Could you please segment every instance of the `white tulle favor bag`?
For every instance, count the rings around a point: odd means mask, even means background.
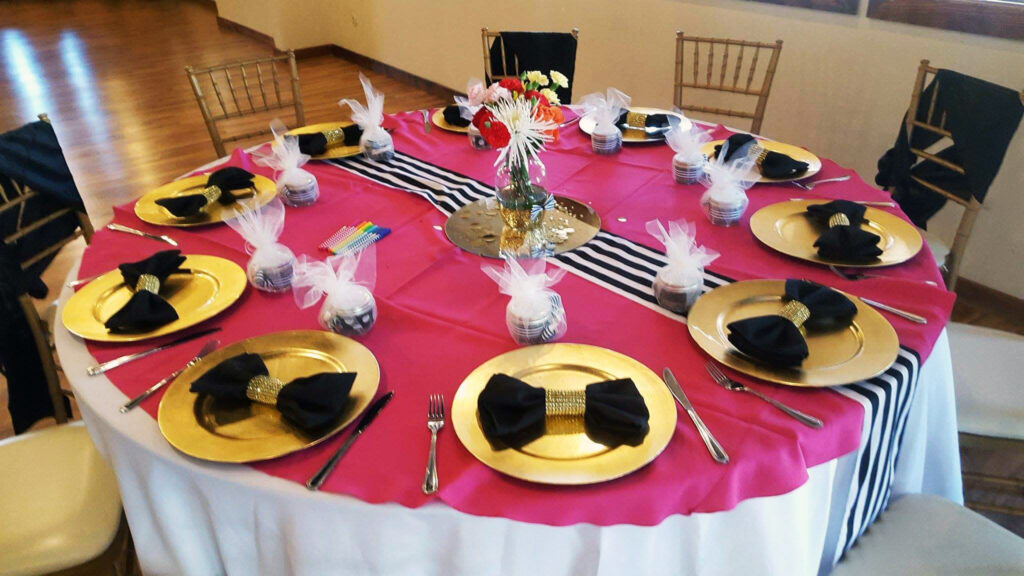
[[[657,272],[653,285],[653,290],[659,305],[673,312],[686,313],[702,294],[704,268],[719,257],[719,253],[696,244],[696,225],[682,220],[669,222],[667,230],[658,219],[646,223],[646,230],[665,247],[668,263]]]
[[[737,224],[742,217],[749,203],[746,192],[755,182],[751,177],[751,170],[755,163],[755,158],[746,157],[725,162],[728,149],[728,142],[723,142],[722,147],[717,157],[707,163],[702,181],[707,188],[701,198],[701,205],[708,219],[715,225],[730,226]]]
[[[609,87],[604,94],[599,92],[586,95],[581,99],[579,106],[584,112],[584,117],[594,120],[595,125],[591,136],[592,148],[596,154],[613,154],[618,152],[622,145],[622,132],[616,124],[623,110],[628,110],[631,100],[629,96],[615,88]]]
[[[303,255],[298,258],[293,286],[296,304],[303,309],[313,306],[323,298],[324,302],[318,317],[319,323],[326,330],[349,336],[360,336],[368,333],[375,323],[378,313],[376,302],[372,292],[376,277],[376,263],[375,250],[372,245],[362,251],[330,257],[325,261],[312,260]]]
[[[556,268],[546,272],[546,262],[542,259],[522,261],[510,258],[505,261],[505,267],[483,266],[482,270],[498,284],[500,293],[511,296],[506,309],[506,324],[512,338],[519,344],[526,345],[537,344],[554,341],[563,336],[567,328],[566,316],[560,295],[549,288],[561,280],[566,271]]]
[[[701,148],[712,139],[708,133],[691,123],[691,127],[687,130],[681,130],[678,125],[672,127],[665,135],[666,142],[675,153],[672,160],[674,181],[681,184],[694,184],[700,181],[704,173],[705,164],[707,159]]]
[[[291,285],[294,272],[295,257],[291,250],[277,241],[283,229],[286,209],[277,197],[260,209],[255,198],[248,202],[238,201],[241,210],[234,209],[235,218],[224,221],[245,240],[245,252],[251,256],[247,265],[247,275],[250,283],[256,288],[262,291],[277,293],[287,291]]]
[[[255,158],[255,163],[274,169],[278,193],[286,204],[293,206],[307,206],[312,204],[319,198],[319,185],[314,175],[302,168],[311,158],[300,151],[297,138],[286,134],[288,128],[276,117],[270,125],[274,137],[271,154]]]
[[[340,106],[348,106],[352,111],[351,119],[359,126],[362,132],[359,142],[360,149],[367,159],[382,162],[388,162],[394,155],[394,145],[391,135],[382,127],[383,119],[384,95],[380,92],[374,89],[369,79],[360,73],[359,77],[363,88],[366,100],[365,105],[353,99],[343,99],[338,102]]]

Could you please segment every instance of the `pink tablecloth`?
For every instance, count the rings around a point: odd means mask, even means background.
[[[479,463],[462,447],[449,426],[439,436],[440,493],[430,498],[420,492],[428,438],[424,418],[428,393],[444,393],[449,402],[465,375],[485,360],[515,347],[504,327],[505,298],[479,269],[483,260],[449,244],[441,230],[445,217],[421,197],[373,182],[329,164],[311,163],[308,167],[319,179],[322,197],[312,208],[289,208],[282,241],[297,253],[320,257],[316,246],[341,226],[371,220],[394,231],[377,247],[379,323],[362,341],[378,358],[382,372],[381,390],[396,390],[395,399],[365,436],[357,442],[323,490],[349,494],[371,503],[392,502],[415,508],[437,498],[464,512],[555,525],[580,523],[654,525],[672,514],[727,510],[746,498],[783,494],[806,482],[806,469],[859,448],[864,407],[830,390],[804,390],[757,384],[782,401],[823,418],[826,427],[812,431],[759,400],[728,393],[712,383],[703,370],[704,354],[690,341],[684,325],[570,273],[559,286],[570,323],[563,341],[599,345],[630,355],[655,370],[671,367],[699,412],[733,458],[725,467],[712,462],[688,419],[680,417],[674,439],[656,461],[628,477],[591,487],[554,487],[526,483],[501,475]],[[573,127],[545,154],[550,190],[591,203],[602,216],[605,229],[637,243],[659,248],[642,229],[646,220],[683,218],[697,222],[700,242],[723,253],[713,271],[733,279],[803,277],[876,298],[930,318],[926,328],[889,316],[903,344],[925,359],[950,312],[953,296],[920,280],[940,280],[927,249],[906,265],[884,271],[894,278],[846,283],[825,270],[778,255],[758,244],[745,225],[727,229],[709,226],[697,207],[700,188],[674,185],[668,170],[671,152],[663,146],[628,148],[617,157],[598,157],[589,152],[589,141]],[[435,129],[425,136],[419,113],[400,114],[394,135],[398,151],[489,183],[495,153],[471,151],[464,136]],[[289,294],[272,296],[250,289],[233,308],[205,324],[220,326],[223,345],[260,334],[291,329],[317,329],[316,309],[298,310]],[[241,239],[225,226],[170,231],[141,223],[128,205],[115,209],[115,221],[152,232],[171,233],[186,254],[213,254],[246,264]],[[94,275],[168,246],[102,230],[85,253],[79,276]],[[131,397],[187,360],[202,345],[195,342],[108,373],[112,383]],[[751,192],[751,210],[792,196],[879,199],[886,196],[854,177],[851,181],[806,193],[788,185],[758,186]],[[252,466],[259,471],[303,483],[341,441],[341,437],[301,453]],[[88,344],[99,361],[154,345],[152,341],[133,345]],[[238,150],[229,162],[266,175]],[[821,178],[849,172],[826,160]],[[142,405],[155,416],[159,396]]]

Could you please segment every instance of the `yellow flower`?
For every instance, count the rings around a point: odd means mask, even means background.
[[[557,95],[553,90],[549,88],[545,88],[540,91],[541,95],[542,95],[548,100],[551,105],[560,105],[560,102]]]
[[[549,80],[547,76],[542,73],[538,71],[530,71],[526,73],[526,80],[531,83],[534,83],[540,86],[546,86],[549,84]]]
[[[558,71],[552,70],[550,74],[551,79],[554,83],[556,85],[563,88],[568,88],[568,78],[564,75]]]

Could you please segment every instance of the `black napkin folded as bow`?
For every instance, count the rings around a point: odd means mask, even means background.
[[[732,322],[728,326],[728,339],[740,352],[769,364],[781,367],[799,366],[809,353],[806,342],[797,324],[781,315],[767,315]],[[809,328],[849,324],[856,312],[856,306],[842,294],[829,288],[809,281],[790,279],[785,282],[785,301],[799,301],[809,310],[811,316],[803,323]]]
[[[448,124],[459,127],[469,127],[470,121],[462,117],[460,105],[448,105],[443,110],[443,117]]]
[[[497,446],[518,448],[545,434],[545,390],[504,374],[494,374],[478,397],[478,410],[482,428],[486,437]],[[585,387],[586,404],[584,419],[586,434],[594,441],[610,446],[625,444],[634,446],[640,444],[649,431],[649,410],[631,378],[593,383]]]
[[[628,126],[635,128],[670,128],[669,116],[663,113],[649,114],[644,115],[644,126],[636,126],[628,124],[628,117],[630,110],[623,110],[616,121],[616,125],[621,127]]]
[[[342,142],[328,142],[327,133],[321,132],[298,135],[298,144],[301,153],[313,156],[318,156],[324,154],[329,147],[339,143],[344,146],[353,146],[358,145],[363,131],[357,124],[351,124],[342,128],[343,138]]]
[[[863,205],[844,200],[837,200],[824,204],[808,205],[807,213],[813,220],[830,227],[819,236],[814,245],[818,250],[818,254],[824,258],[848,261],[863,262],[875,259],[884,252],[878,245],[881,237],[860,228],[866,209]],[[844,215],[848,223],[829,223],[836,214]]]
[[[276,407],[289,422],[306,431],[315,431],[338,420],[346,406],[356,374],[349,372],[343,373],[325,372],[295,379],[283,385],[274,398],[264,398],[263,404],[273,402]],[[254,377],[269,376],[268,368],[258,354],[246,353],[225,360],[208,371],[192,383],[190,390],[195,393],[208,394],[218,399],[242,401],[257,401],[248,395],[249,383]]]
[[[180,267],[185,260],[179,250],[167,250],[159,252],[144,260],[119,265],[119,269],[125,282],[134,292],[128,302],[105,322],[106,328],[113,333],[128,333],[149,331],[179,319],[174,308],[157,292],[169,275],[181,271]],[[155,277],[158,282],[157,291],[153,292],[139,287],[139,278],[144,275]]]
[[[770,151],[765,151],[764,156],[758,162],[758,169],[763,176],[770,178],[783,178],[796,176],[805,173],[809,166],[806,162],[797,161],[789,156],[778,152]],[[752,135],[739,133],[731,136],[727,139],[728,147],[724,161],[729,162],[736,158],[746,157],[749,153],[751,146],[756,145],[756,140]],[[714,155],[717,158],[722,146],[716,145]]]
[[[207,188],[215,186],[221,191],[215,200],[223,205],[229,205],[237,201],[238,197],[232,194],[233,190],[247,189],[253,186],[253,174],[243,169],[236,167],[227,167],[209,174],[206,184]],[[165,208],[173,215],[177,217],[185,217],[194,215],[202,211],[211,202],[203,193],[159,199],[155,203]]]

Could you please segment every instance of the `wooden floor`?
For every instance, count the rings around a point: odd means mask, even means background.
[[[256,39],[217,26],[215,9],[207,3],[173,0],[0,1],[0,131],[23,125],[44,111],[50,115],[93,222],[98,226],[109,221],[112,206],[128,201],[189,170],[215,159],[215,153],[183,70],[186,65],[200,66],[270,54],[270,47]],[[319,56],[298,62],[308,123],[347,118],[336,102],[343,97],[362,98],[357,65],[331,56]],[[1024,334],[1024,318],[1006,315],[1001,307],[984,298],[969,295],[959,301],[953,319]],[[387,112],[422,108],[442,104],[436,96],[363,69],[386,95]],[[984,473],[991,470],[990,461],[1024,474],[1024,450],[999,450],[991,454],[975,447],[964,453],[964,467]],[[83,246],[76,245],[63,252],[44,278],[55,292]],[[5,387],[0,380],[0,440],[11,435]],[[1018,519],[1000,519],[1024,534]]]

